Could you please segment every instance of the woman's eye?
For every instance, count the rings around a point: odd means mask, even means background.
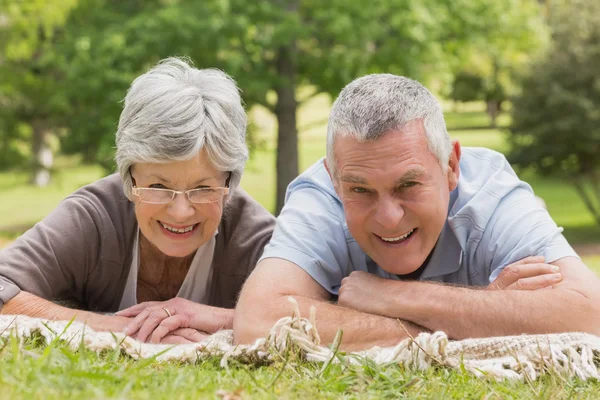
[[[166,189],[168,189],[162,184],[161,184],[155,183],[157,184],[153,184],[149,185],[149,188]]]

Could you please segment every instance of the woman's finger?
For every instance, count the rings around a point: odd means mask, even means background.
[[[140,327],[137,333],[136,338],[141,341],[145,342],[149,339],[151,334],[153,333],[157,326],[159,326],[163,320],[171,317],[165,311],[162,307],[158,308],[154,308],[148,309],[148,313],[147,317]]]
[[[149,342],[154,343],[160,343],[164,337],[172,333],[178,329],[187,327],[186,323],[187,319],[184,315],[179,314],[163,319],[156,327],[153,331],[152,331]]]
[[[114,314],[118,316],[130,317],[134,317],[136,316],[145,309],[158,303],[158,302],[153,301],[151,302],[145,302],[135,305],[123,310],[117,312],[117,313]]]
[[[138,331],[148,317],[149,313],[149,309],[144,309],[136,316],[133,319],[127,326],[124,330],[124,332],[128,335],[133,337]]]
[[[209,336],[210,334],[191,328],[181,328],[172,332],[172,334],[183,337],[192,342],[196,343],[200,342]]]
[[[555,285],[562,281],[562,274],[558,273],[549,273],[551,274],[546,274],[520,279],[511,285],[506,288],[509,290],[534,290],[541,289]]]
[[[181,336],[175,335],[171,335],[171,334],[166,336],[162,339],[160,343],[165,344],[187,344],[192,343],[192,342],[185,338]]]

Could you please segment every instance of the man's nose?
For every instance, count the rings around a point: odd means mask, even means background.
[[[174,199],[169,203],[167,211],[170,216],[173,217],[174,221],[179,221],[184,222],[190,217],[194,215],[195,211],[193,204],[189,200],[185,193],[176,193]]]
[[[398,201],[392,198],[382,199],[382,200],[378,202],[377,207],[375,214],[375,218],[376,222],[382,226],[383,228],[393,230],[399,225],[401,220],[404,215],[404,209]]]

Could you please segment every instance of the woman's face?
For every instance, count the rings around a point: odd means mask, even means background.
[[[142,202],[138,196],[132,195],[132,200],[135,205],[135,213],[142,235],[165,255],[173,257],[184,257],[190,255],[209,240],[215,233],[222,216],[223,206],[227,196],[221,197],[218,201],[209,203],[192,203],[185,194],[178,193],[169,204],[151,204]],[[183,191],[197,188],[224,187],[228,173],[218,171],[209,162],[206,153],[203,149],[196,158],[186,161],[177,161],[169,163],[138,163],[132,166],[131,173],[134,180],[134,186],[140,188],[156,188]]]

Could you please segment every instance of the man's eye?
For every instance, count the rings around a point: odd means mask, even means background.
[[[406,182],[401,184],[400,187],[403,188],[407,188],[412,187],[418,185],[418,182],[417,182],[409,181],[411,182]]]
[[[156,184],[153,184],[149,185],[149,188],[164,189],[168,189],[162,184],[154,183]]]
[[[368,190],[364,188],[360,187],[353,187],[349,189],[351,190],[350,191],[354,193],[358,193],[360,194],[364,193],[368,193]]]

